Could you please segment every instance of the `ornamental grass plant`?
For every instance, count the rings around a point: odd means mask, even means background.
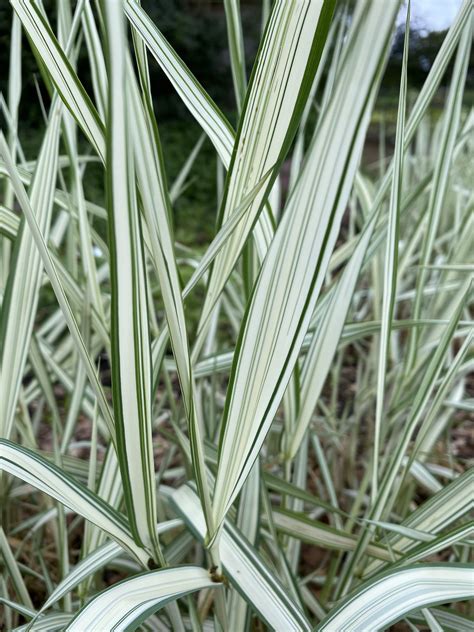
[[[403,7],[404,46],[399,65],[393,130],[380,126],[376,169],[369,169],[364,157],[402,4],[399,0],[261,0],[262,33],[255,60],[247,57],[239,0],[223,0],[236,117],[231,123],[138,0],[13,0],[7,92],[1,96],[0,171],[0,453],[1,553],[0,616],[2,629],[32,631],[287,631],[472,630],[473,571],[470,563],[474,478],[468,444],[474,410],[473,302],[474,234],[473,110],[464,94],[470,70],[473,16],[471,0],[464,0],[419,90],[409,92],[410,5]],[[175,207],[192,181],[204,145],[217,156],[216,199],[208,199],[212,240],[185,246],[176,239]],[[172,180],[167,177],[167,153],[160,140],[159,93],[149,73],[157,64],[203,135]],[[23,53],[33,53],[44,118],[35,155],[22,148]],[[104,180],[105,204],[87,194],[92,169]],[[433,115],[433,99],[442,99],[442,109]]]

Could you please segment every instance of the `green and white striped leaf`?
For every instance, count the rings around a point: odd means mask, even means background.
[[[343,273],[331,295],[319,324],[311,339],[302,371],[301,376],[300,409],[290,439],[290,444],[287,454],[287,458],[291,459],[295,457],[308,426],[330,369],[339,344],[357,280],[378,218],[378,213],[375,213],[365,226],[355,249],[347,263]]]
[[[97,370],[82,337],[75,317],[72,311],[52,257],[48,249],[32,208],[31,203],[21,181],[19,174],[11,158],[8,146],[2,132],[0,132],[0,155],[3,159],[13,186],[18,201],[23,211],[30,230],[33,236],[34,243],[40,254],[42,262],[58,301],[72,337],[86,369],[87,374],[95,393],[101,413],[111,437],[115,441],[115,429],[109,406],[102,387],[97,377]]]
[[[474,510],[474,499],[464,491],[474,485],[474,470],[470,469],[441,490],[417,508],[401,525],[407,528],[436,535],[454,523]],[[391,534],[386,541],[388,545],[395,548],[401,552],[408,553],[417,546],[417,542],[400,534]],[[366,566],[366,572],[371,573],[381,566],[375,561]]]
[[[31,618],[34,614],[34,610],[21,605],[4,597],[0,597],[0,604],[12,609],[18,613],[25,617]]]
[[[40,254],[34,244],[34,239],[27,222],[23,216],[12,254],[12,266],[9,274],[1,311],[0,348],[1,359],[0,386],[0,436],[8,438],[11,436],[16,406],[36,314],[41,283],[43,267]],[[46,239],[49,232],[53,207],[53,193],[55,188],[57,167],[59,135],[61,119],[61,102],[55,99],[29,193],[31,204],[35,210],[39,227]]]
[[[16,239],[17,234],[20,227],[20,219],[17,215],[7,208],[0,206],[0,234],[12,241]]]
[[[303,501],[313,507],[321,507],[328,513],[336,513],[342,516],[347,516],[344,512],[334,507],[328,502],[321,499],[295,485],[280,478],[267,473],[265,472],[264,477],[267,488],[280,494],[289,496]]]
[[[272,186],[278,171],[296,132],[297,126],[309,93],[327,35],[334,7],[334,0],[305,0],[297,2],[290,0],[278,0],[274,5],[252,75],[240,121],[220,212],[219,222],[225,222],[239,206],[247,193],[251,191],[269,169],[273,169],[265,186],[250,206],[245,217],[234,231],[229,241],[217,256],[212,270],[200,321],[200,331],[204,327],[229,275],[232,271]],[[266,248],[260,248],[260,258],[264,256]],[[265,230],[257,225],[256,231]]]
[[[105,120],[108,85],[108,81],[104,56],[100,42],[100,38],[95,21],[93,11],[89,2],[85,2],[84,8],[82,16],[84,36],[88,52],[91,71],[91,76],[97,109],[101,120]]]
[[[350,632],[375,632],[385,628],[412,611],[429,606],[471,598],[474,594],[472,569],[467,566],[451,564],[433,564],[431,565],[420,565],[387,573],[367,583],[330,612],[327,617],[316,628],[317,632],[327,631]]]
[[[413,139],[414,135],[427,111],[433,97],[440,84],[458,44],[463,31],[469,23],[472,8],[470,0],[464,0],[454,21],[450,28],[434,61],[427,78],[416,100],[407,122],[405,130],[404,149],[406,150]],[[387,194],[393,177],[394,162],[392,161],[386,171],[373,202],[369,215],[372,216]],[[383,223],[379,230],[373,245],[369,246],[368,255],[369,260],[374,251],[380,244],[387,225]],[[432,178],[426,178],[426,185],[430,182]]]
[[[230,379],[219,448],[219,463],[214,496],[214,521],[219,525],[236,497],[261,447],[295,364],[321,288],[359,158],[380,70],[378,60],[385,54],[395,17],[397,3],[390,4],[390,10],[377,3],[364,7],[354,19],[352,33],[331,102],[320,124],[298,183],[294,190],[263,265],[253,296],[242,325]],[[354,86],[354,95],[348,96],[347,85]],[[369,50],[365,45],[368,39],[373,43]]]
[[[128,19],[175,88],[186,106],[208,136],[215,147],[225,167],[229,167],[234,143],[234,131],[218,107],[202,87],[194,76],[170,45],[159,30],[136,0],[126,0],[125,9]]]
[[[311,626],[299,608],[291,599],[275,575],[268,567],[257,552],[230,522],[226,522],[221,535],[219,552],[223,567],[231,582],[248,603],[268,624],[271,628],[276,630],[301,631],[310,630]],[[178,513],[199,539],[203,541],[206,535],[206,524],[203,516],[198,497],[189,487],[183,486],[172,493],[172,501]]]
[[[42,64],[47,70],[48,76],[53,82],[61,98],[69,109],[99,156],[104,159],[105,153],[104,128],[98,114],[84,88],[77,78],[65,52],[56,39],[40,7],[36,3],[25,0],[12,0],[12,5],[29,37]]]
[[[357,537],[346,533],[316,520],[311,519],[301,513],[297,513],[289,510],[279,509],[275,509],[272,513],[273,522],[278,530],[302,541],[324,548],[339,550],[343,551],[348,550],[355,550],[357,543]],[[368,554],[377,558],[391,562],[394,558],[395,552],[392,554],[386,547],[375,545],[369,545],[367,549]]]
[[[64,596],[89,577],[105,566],[122,552],[122,547],[113,541],[101,546],[78,563],[75,567],[62,582],[61,581],[42,606],[38,613],[39,615],[52,606]],[[182,525],[182,521],[178,519],[174,519],[161,523],[157,525],[157,531],[158,535],[166,532]]]
[[[245,96],[247,80],[246,75],[245,55],[241,16],[240,11],[240,0],[224,0],[227,28],[227,34],[228,38],[234,89],[238,110],[242,110],[243,101]]]
[[[423,296],[423,290],[426,283],[428,271],[426,267],[430,262],[445,198],[450,167],[452,163],[455,142],[461,119],[461,111],[472,42],[472,17],[464,27],[459,44],[448,97],[448,103],[444,113],[445,117],[443,127],[442,136],[434,171],[427,213],[426,231],[424,235],[419,263],[420,267],[418,272],[413,310],[413,318],[417,319],[421,315]],[[407,359],[407,366],[408,370],[412,367],[415,361],[419,332],[415,329],[411,334],[409,352]]]
[[[430,608],[430,612],[436,617],[437,622],[441,625],[444,632],[474,632],[474,620],[446,608]],[[417,623],[425,624],[425,619],[421,611],[412,614],[409,618],[412,622]]]
[[[409,3],[406,17],[404,43],[397,118],[397,124],[393,164],[393,174],[388,215],[387,240],[384,263],[383,296],[378,362],[374,439],[374,452],[372,472],[372,494],[375,499],[377,493],[379,469],[379,457],[382,429],[382,418],[385,407],[385,383],[390,351],[390,341],[394,314],[397,285],[398,253],[399,230],[402,187],[403,182],[405,122],[407,91],[407,72],[409,45],[410,23],[410,3]]]
[[[34,607],[32,602],[26,585],[23,578],[17,562],[9,544],[8,540],[2,527],[0,527],[0,551],[3,564],[7,570],[17,596],[26,609],[33,609]]]
[[[139,575],[118,583],[96,596],[83,608],[78,613],[66,629],[69,632],[82,632],[94,629],[116,631],[133,631],[149,616],[160,609],[168,603],[180,597],[205,588],[221,588],[219,584],[214,582],[207,570],[194,566],[183,566],[175,568],[168,568]]]
[[[11,152],[15,161],[18,152],[21,161],[25,159],[18,138],[19,106],[22,88],[22,41],[21,24],[17,16],[13,15],[11,23],[10,40],[10,56],[8,74],[8,105],[5,101],[4,97],[0,94],[0,104],[8,126],[8,140]],[[3,293],[6,286],[11,260],[11,245],[6,242],[2,243],[0,257],[1,257],[0,286],[2,295],[0,301],[3,300]],[[13,208],[14,195],[11,185],[8,181],[5,186],[4,197],[4,203],[8,209]]]
[[[131,130],[128,123],[129,113],[127,109],[126,52],[125,28],[121,3],[107,0],[105,4],[106,27],[108,48],[109,80],[106,163],[107,167],[107,191],[109,211],[109,245],[111,258],[112,368],[114,415],[117,438],[117,448],[130,524],[137,543],[146,548],[156,560],[160,556],[156,530],[156,502],[152,438],[151,354],[148,326],[148,310],[142,236],[136,194]]]
[[[123,516],[116,511],[99,497],[91,492],[83,485],[75,481],[72,477],[52,463],[30,450],[6,440],[0,440],[0,469],[13,475],[30,484],[60,502],[99,527],[115,540],[143,565],[147,565],[149,557],[144,550],[136,545],[132,537],[126,521]]]
[[[474,509],[474,499],[464,492],[474,484],[474,472],[471,468],[425,502],[404,521],[404,526],[431,533],[438,533],[454,522]],[[394,535],[390,542],[402,550],[408,550],[414,545],[409,541]]]
[[[125,8],[128,18],[175,88],[186,106],[212,142],[225,168],[229,168],[235,141],[235,133],[222,112],[170,45],[159,30],[136,0],[127,0]],[[260,243],[266,250],[266,243],[273,233],[272,222],[269,210],[266,206],[260,218],[262,233]]]
[[[468,523],[460,526],[437,537],[435,536],[429,538],[429,542],[425,542],[417,545],[406,554],[401,557],[393,566],[403,566],[420,561],[434,555],[459,543],[465,542],[466,546],[472,546],[472,537],[474,533],[474,521]]]
[[[257,460],[241,492],[239,505],[236,522],[236,527],[252,546],[255,546],[259,533],[260,520],[259,517],[261,475],[259,462]],[[229,628],[236,631],[245,630],[246,621],[249,614],[249,608],[245,599],[236,590],[229,593],[227,607],[229,614]]]
[[[183,290],[183,298],[184,300],[203,276],[232,235],[239,223],[242,219],[250,206],[267,181],[269,173],[269,171],[244,198],[239,206],[229,218],[222,226],[207,249],[190,279]]]
[[[159,138],[156,124],[150,103],[142,104],[135,79],[130,71],[128,78],[129,111],[134,115],[129,119],[136,157],[136,165],[138,181],[145,219],[149,230],[154,263],[159,277],[165,312],[185,409],[191,441],[192,461],[196,480],[200,488],[206,515],[210,520],[210,495],[207,489],[201,434],[197,416],[198,408],[194,400],[193,377],[190,359],[181,289],[175,255],[171,228],[169,224],[171,213]]]
[[[64,630],[68,623],[69,623],[73,615],[60,612],[54,612],[44,616],[29,627],[31,624],[26,624],[15,628],[15,632],[57,632]]]
[[[429,399],[443,366],[447,350],[451,342],[453,334],[465,304],[466,299],[470,290],[470,284],[468,283],[463,286],[464,291],[458,302],[454,307],[449,324],[445,328],[441,340],[432,354],[423,376],[422,383],[417,390],[406,419],[401,435],[398,440],[397,447],[391,456],[386,468],[377,496],[369,514],[369,519],[379,521],[396,500],[393,495],[393,487],[401,466],[410,441],[425,411]],[[346,578],[349,578],[350,571],[359,561],[370,538],[373,529],[370,525],[363,533],[353,557],[346,568]],[[417,527],[421,530],[430,531],[428,529]]]
[[[401,465],[410,440],[421,419],[434,386],[442,370],[446,352],[450,344],[454,330],[458,322],[470,291],[470,282],[463,285],[464,291],[458,302],[454,307],[449,324],[446,327],[437,347],[432,355],[421,384],[416,394],[398,446],[390,461],[384,476],[372,517],[377,520],[381,517],[389,500],[389,496],[397,474]]]

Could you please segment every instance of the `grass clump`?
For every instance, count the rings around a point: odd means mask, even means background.
[[[472,296],[472,110],[466,109],[464,95],[471,49],[472,9],[464,1],[418,94],[407,94],[410,47],[408,6],[399,72],[399,93],[388,125],[375,117],[400,3],[360,0],[351,8],[334,0],[262,2],[263,32],[252,72],[248,72],[239,2],[224,0],[237,125],[235,129],[136,0],[43,4],[13,0],[9,82],[1,103],[5,127],[0,136],[0,174],[4,188],[0,212],[1,371],[0,375],[1,623],[7,630],[303,630],[470,630],[472,470],[473,357]],[[38,150],[29,156],[21,144],[22,47],[34,50],[45,117]],[[182,133],[159,123],[149,69],[158,62],[190,116],[185,156],[173,142]],[[86,61],[91,75],[82,83]]]

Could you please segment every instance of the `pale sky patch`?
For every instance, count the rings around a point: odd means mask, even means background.
[[[427,31],[442,31],[447,29],[452,23],[462,3],[462,0],[412,0],[411,5],[411,25],[418,30]],[[404,24],[406,16],[406,6],[401,11],[398,17],[398,24]]]

